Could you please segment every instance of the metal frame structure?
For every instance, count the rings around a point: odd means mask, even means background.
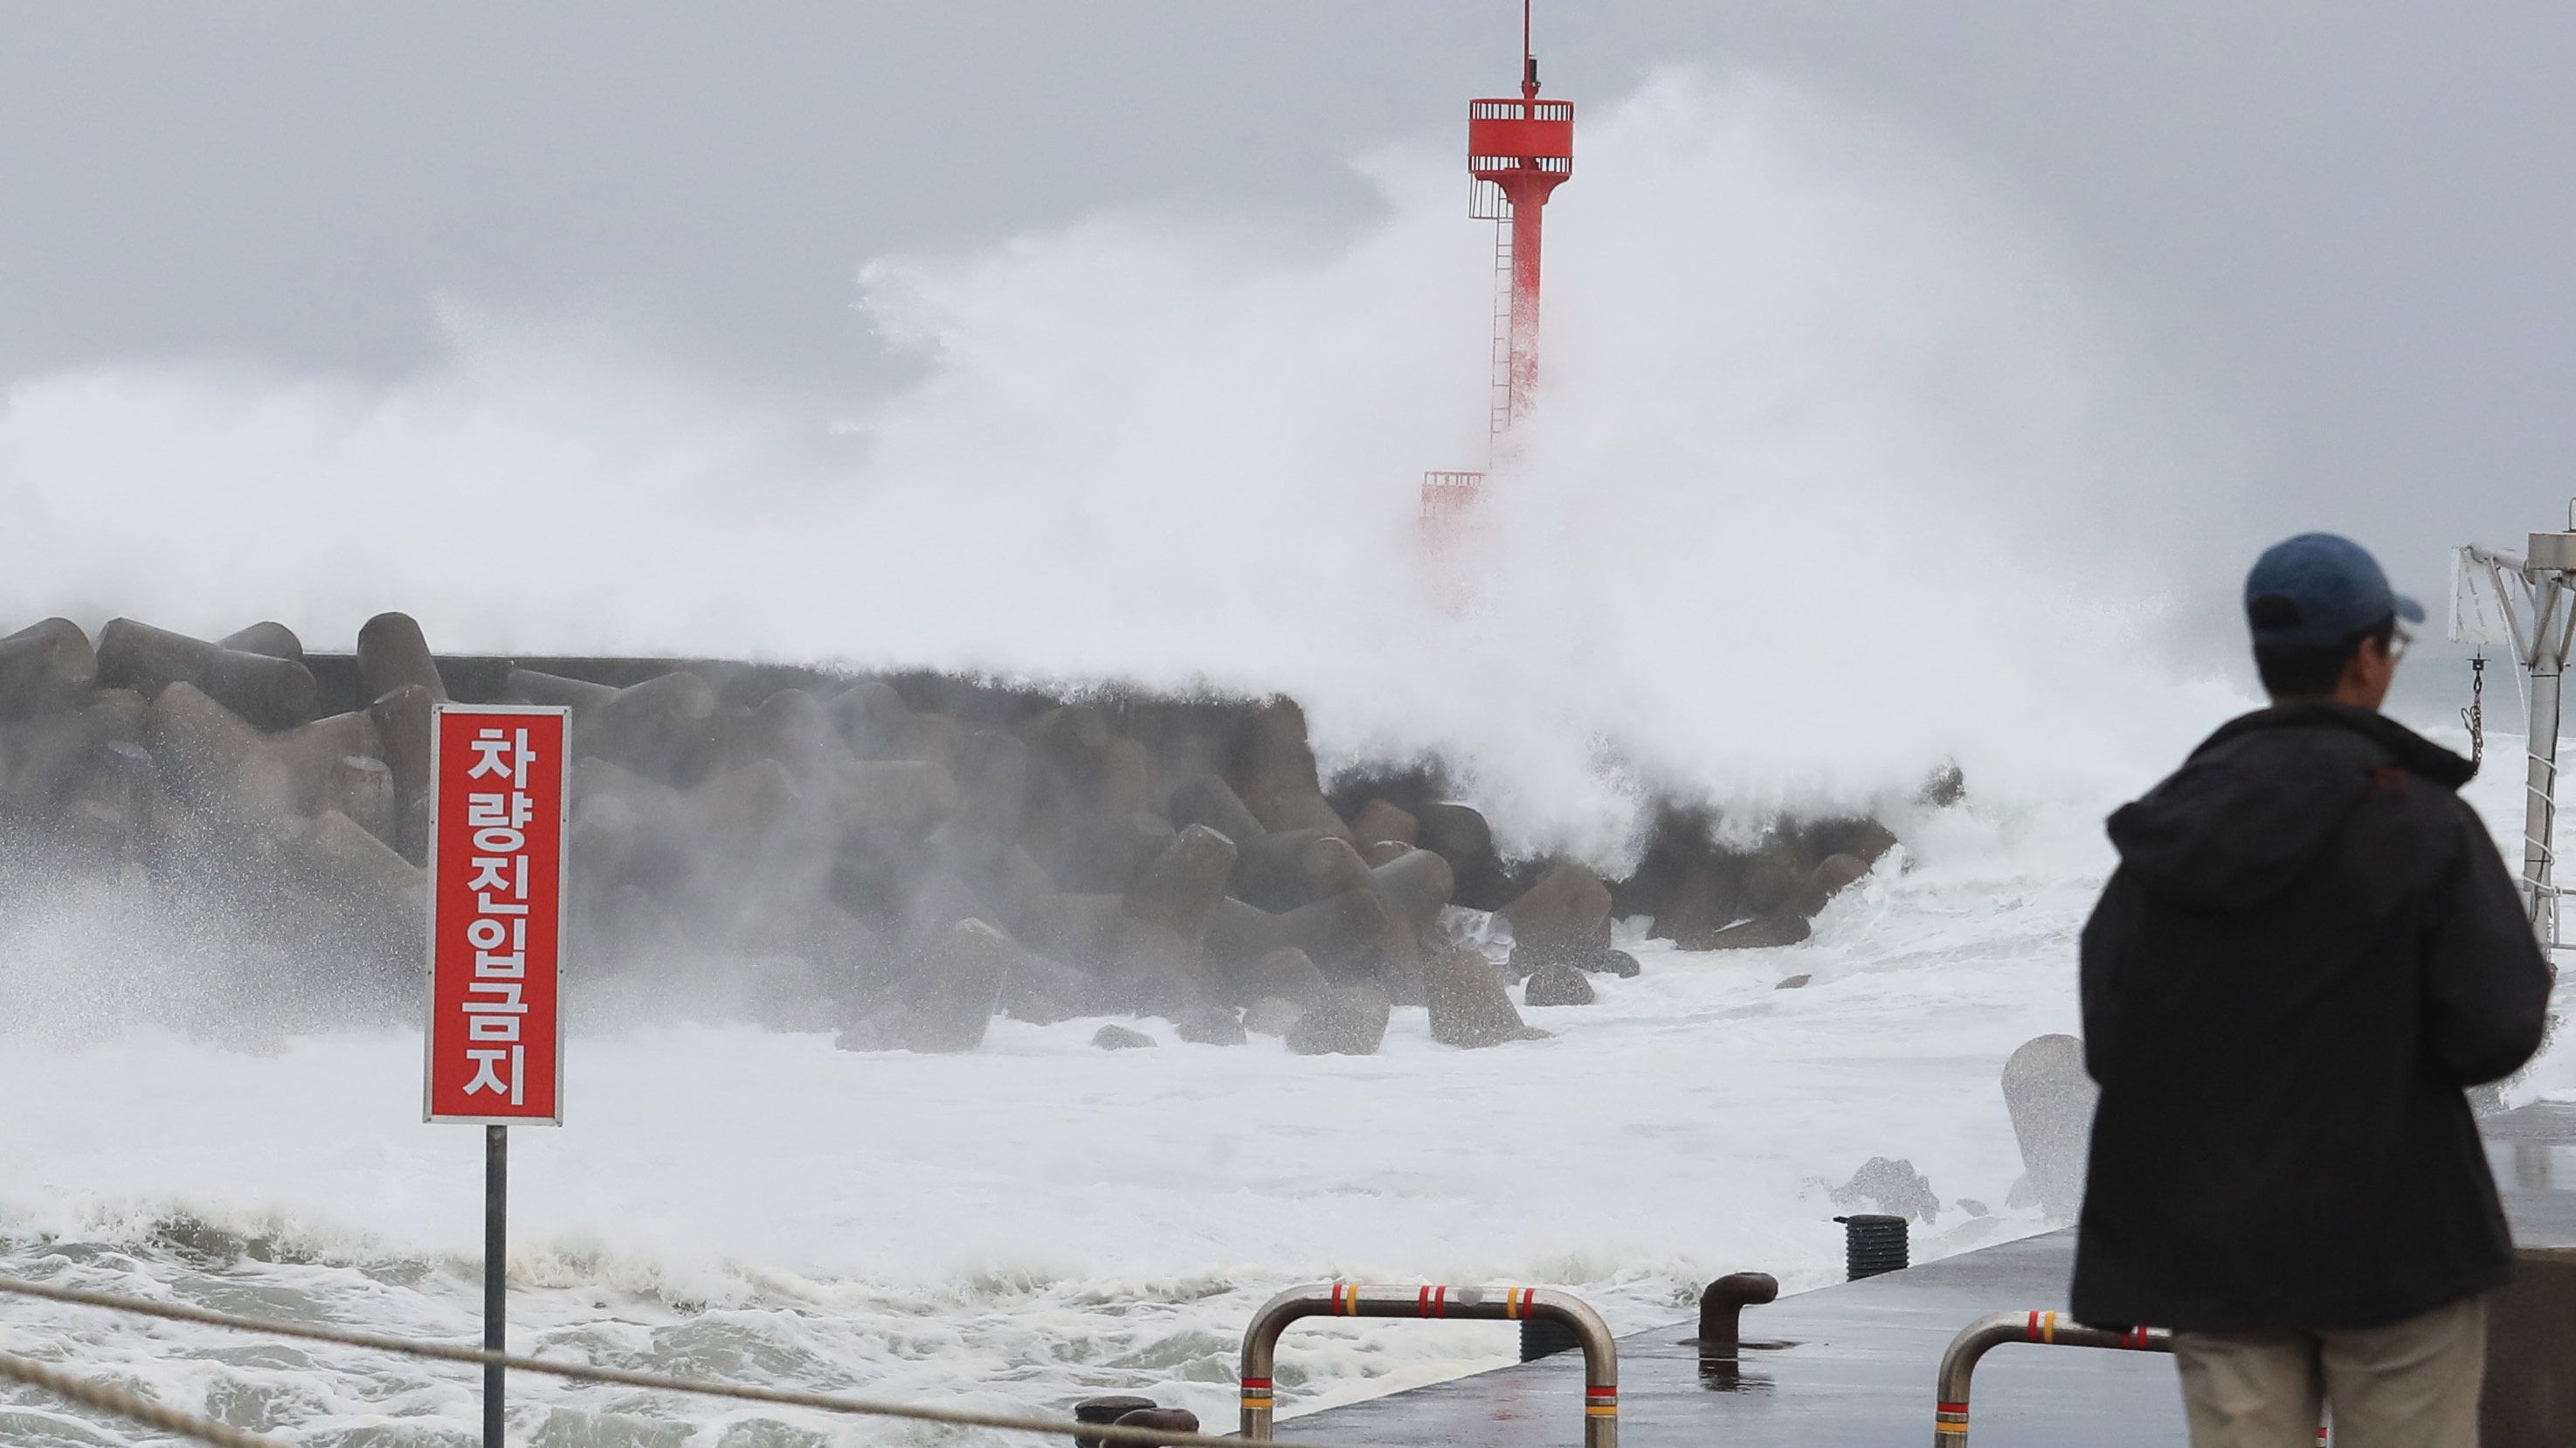
[[[1541,98],[1529,0],[1524,0],[1524,49],[1520,96],[1471,99],[1469,117],[1470,216],[1497,221],[1495,258],[1497,297],[1493,346],[1493,390],[1489,420],[1489,449],[1532,406],[1537,381],[1544,209],[1551,194],[1572,175],[1575,109],[1571,101]],[[1432,544],[1474,505],[1484,473],[1451,471],[1426,473],[1423,484],[1423,520]]]
[[[1292,1322],[1311,1317],[1332,1316],[1401,1319],[1518,1320],[1532,1318],[1553,1320],[1571,1329],[1581,1346],[1586,1372],[1583,1448],[1616,1448],[1618,1420],[1617,1355],[1614,1337],[1600,1316],[1574,1295],[1548,1288],[1359,1285],[1335,1282],[1295,1286],[1276,1295],[1256,1314],[1245,1335],[1242,1355],[1240,1437],[1248,1441],[1271,1441],[1274,1432],[1276,1346],[1281,1335]]]
[[[2576,645],[2576,507],[2571,507],[2571,531],[2530,534],[2525,553],[2468,545],[2458,551],[2464,566],[2486,581],[2499,606],[2512,652],[2523,677],[2527,705],[2524,857],[2521,887],[2527,913],[2545,950],[2559,945],[2558,888],[2554,882],[2555,786],[2564,676],[2572,645]],[[2452,637],[2465,641],[2455,589]]]
[[[2145,1327],[2109,1329],[2084,1326],[2054,1311],[2004,1312],[1981,1318],[1961,1331],[1945,1351],[1939,1368],[1934,1448],[1964,1448],[1968,1441],[1970,1388],[1975,1368],[1986,1352],[2002,1344],[2018,1343],[2171,1353],[2173,1336],[2168,1329]]]

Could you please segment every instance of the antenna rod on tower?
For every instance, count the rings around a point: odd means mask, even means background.
[[[1525,98],[1535,98],[1539,90],[1538,67],[1534,52],[1532,25],[1532,10],[1533,0],[1524,0],[1524,65],[1523,88]]]

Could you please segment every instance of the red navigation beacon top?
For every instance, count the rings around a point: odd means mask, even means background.
[[[1536,99],[1534,76],[1524,87],[1533,93],[1522,98],[1479,99],[1470,102],[1469,165],[1474,177],[1505,186],[1507,191],[1537,187],[1541,196],[1572,175],[1575,104],[1569,101]]]

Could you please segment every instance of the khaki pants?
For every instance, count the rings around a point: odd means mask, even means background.
[[[2484,1369],[2486,1302],[2473,1298],[2393,1325],[2358,1331],[2245,1334],[2176,1333],[2174,1347],[2194,1448],[2313,1448],[2322,1411],[2331,1406],[2334,1448],[2477,1448],[2479,1401]]]

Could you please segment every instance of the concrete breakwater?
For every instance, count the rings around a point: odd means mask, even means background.
[[[54,618],[0,638],[0,874],[25,883],[74,875],[145,902],[180,896],[291,939],[325,1015],[407,1010],[418,993],[430,708],[440,698],[567,705],[573,713],[570,957],[583,975],[647,974],[674,960],[726,961],[745,1011],[784,1024],[833,1027],[851,1049],[972,1050],[996,1014],[1045,1022],[1101,1013],[1164,1017],[1189,1041],[1232,1042],[1265,1031],[1303,1052],[1374,1052],[1393,1007],[1428,1006],[1436,1038],[1468,1048],[1529,1036],[1510,989],[1531,1005],[1589,1002],[1592,975],[1637,969],[1610,941],[1613,916],[1651,916],[1657,933],[1693,948],[1794,944],[1823,905],[1896,843],[1875,819],[1774,821],[1752,846],[1722,845],[1708,812],[1663,807],[1635,871],[1611,881],[1576,859],[1507,859],[1483,816],[1427,766],[1320,774],[1301,709],[1290,699],[1182,699],[1103,690],[1076,697],[935,673],[872,675],[717,661],[437,656],[410,617],[386,613],[363,627],[352,655],[307,655],[290,629],[266,622],[210,642],[118,618],[93,636]],[[1458,938],[1453,907],[1492,914],[1511,940],[1502,965]],[[1151,1043],[1111,1026],[1102,1045]]]

